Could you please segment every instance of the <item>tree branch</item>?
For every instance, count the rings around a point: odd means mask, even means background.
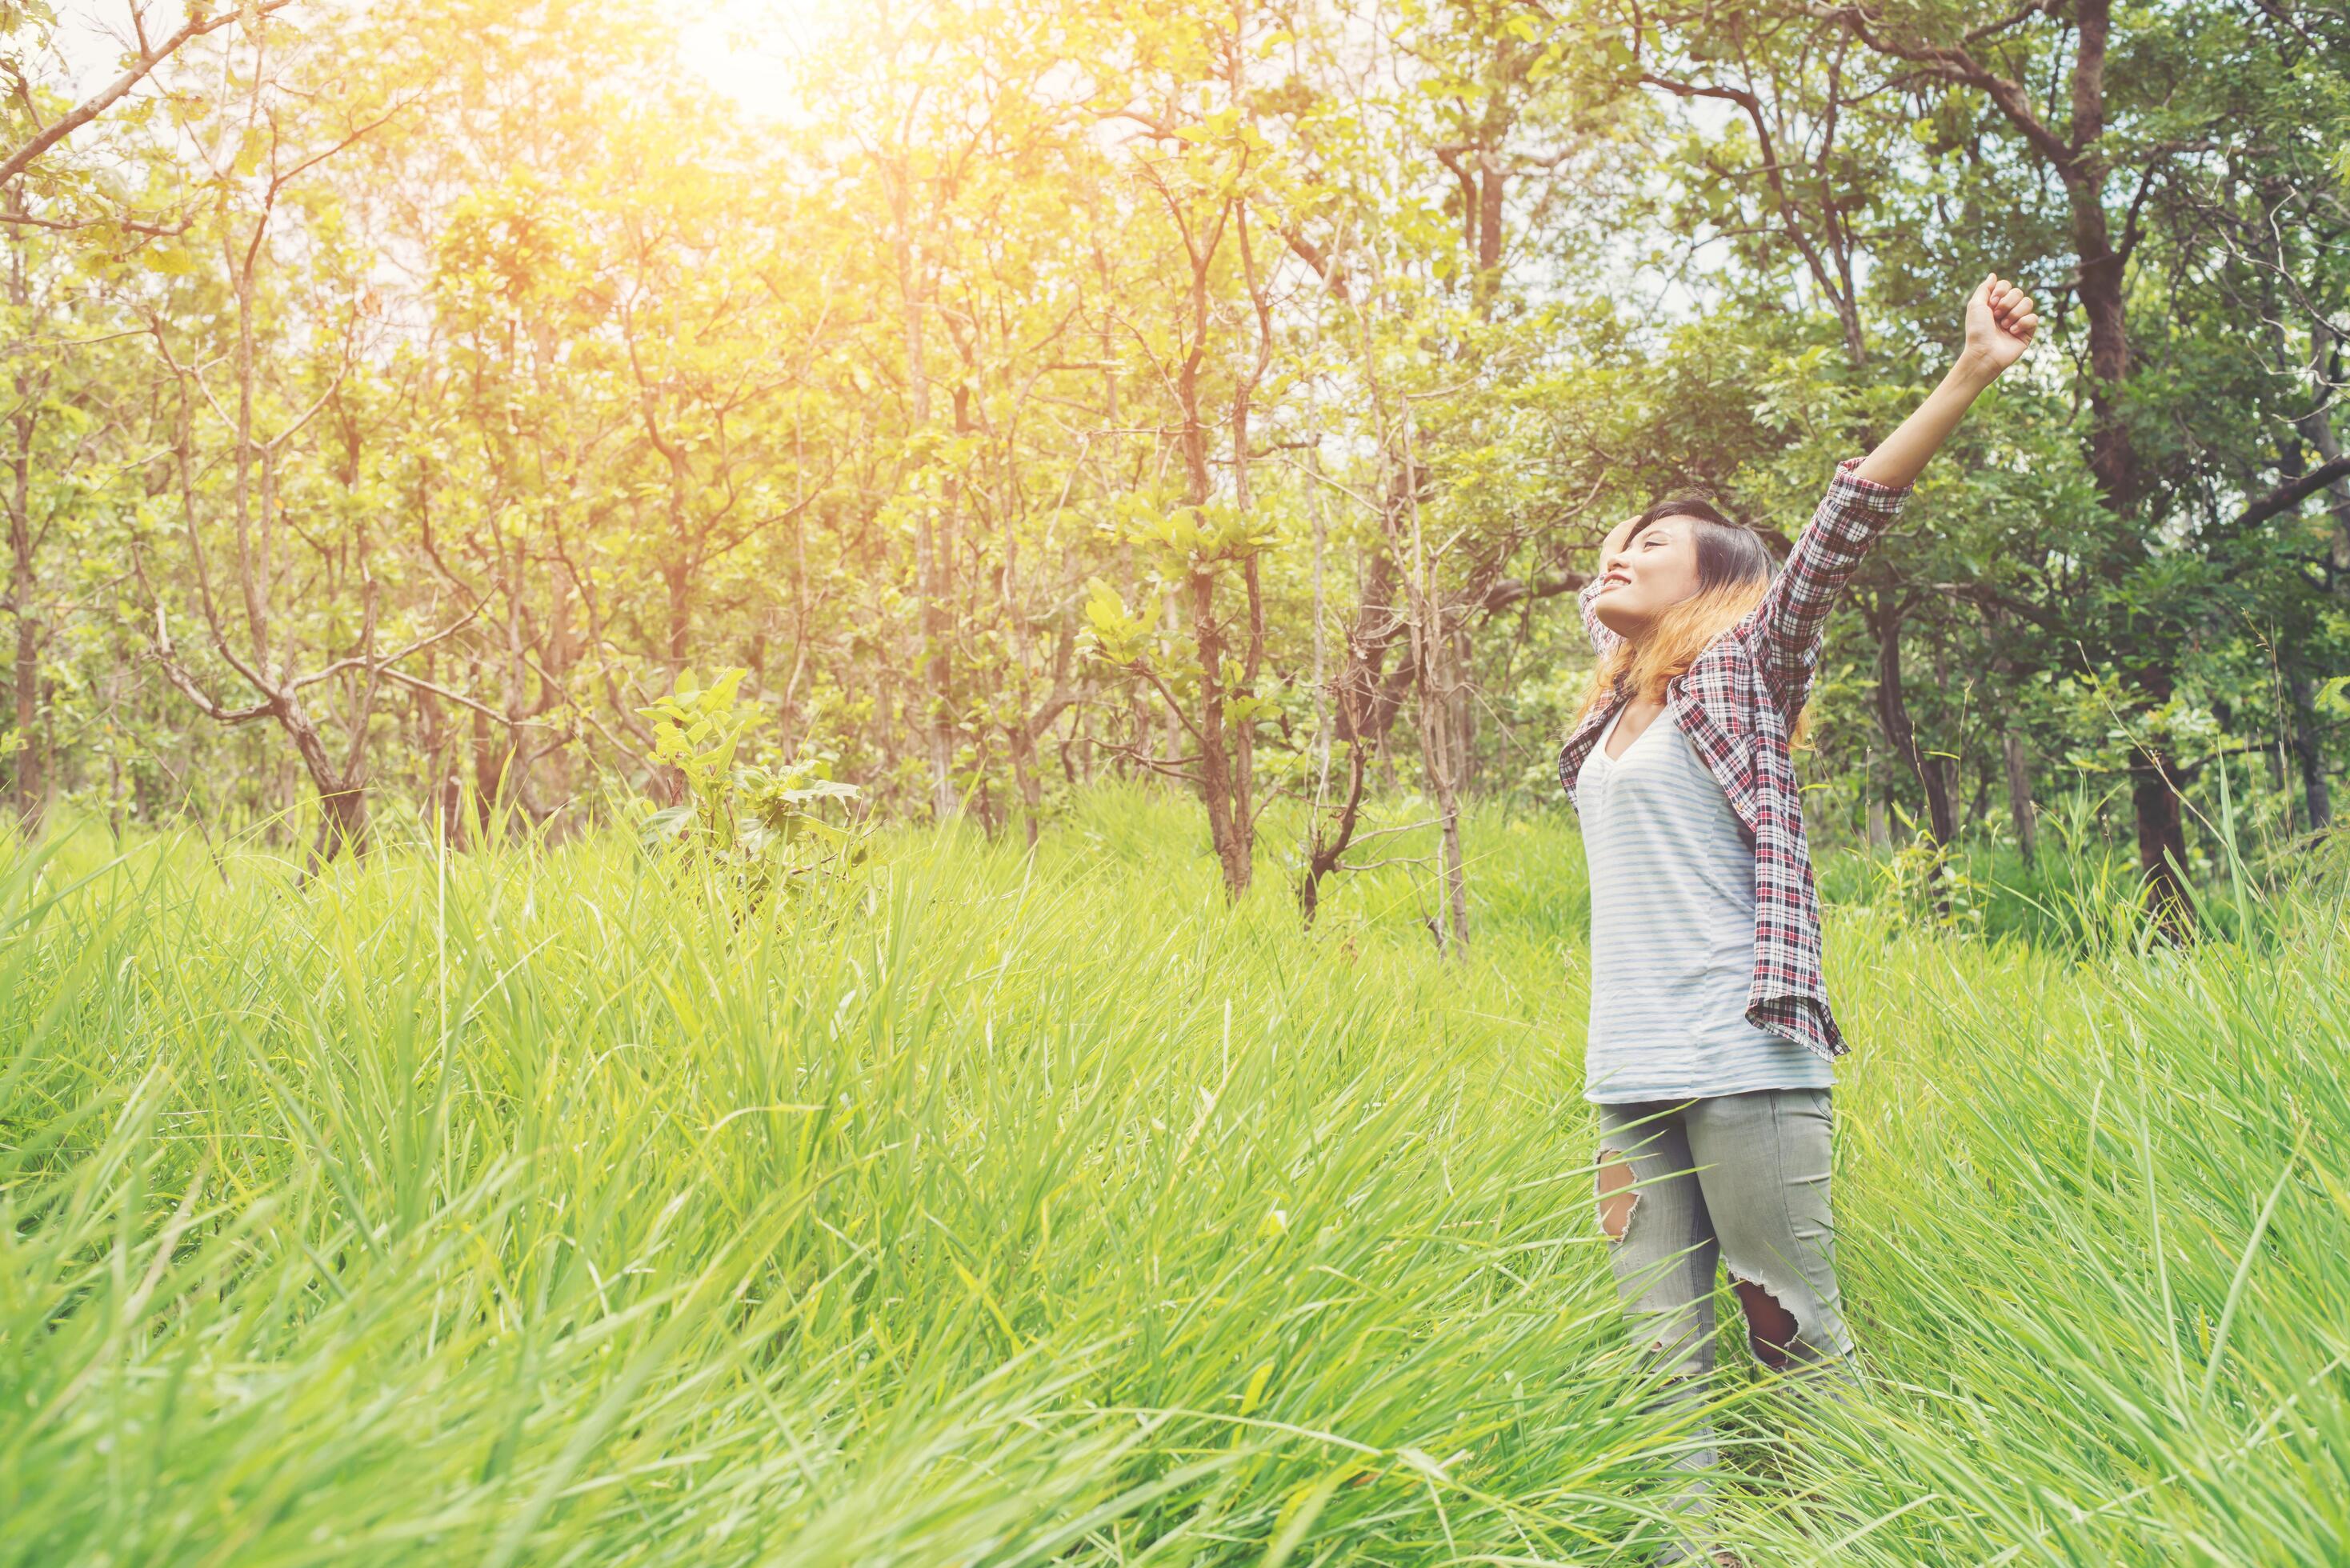
[[[1963,47],[1945,47],[1929,44],[1898,40],[1872,30],[1869,18],[1859,5],[1833,5],[1807,0],[1803,9],[1814,18],[1842,26],[1875,53],[1919,64],[1929,74],[1970,85],[1986,93],[2024,136],[2071,184],[2083,177],[2084,171],[2074,149],[2039,119],[2020,85],[1996,74],[1977,61]]]
[[[2350,453],[2345,453],[2269,491],[2248,505],[2232,523],[2235,528],[2248,527],[2292,509],[2306,497],[2328,486],[2335,479],[2350,474]]]
[[[391,666],[456,634],[478,617],[494,594],[485,594],[462,618],[439,630],[421,638],[395,652],[379,658],[368,653],[348,656],[291,683],[289,690],[297,691],[330,679],[348,669],[369,666],[378,670],[387,670]]]
[[[217,15],[205,19],[195,14],[159,45],[147,46],[142,35],[140,54],[127,72],[43,130],[0,162],[0,185],[13,180],[54,145],[110,108],[188,41],[248,17],[267,16],[294,4],[296,0],[259,0],[258,4],[225,7]]]

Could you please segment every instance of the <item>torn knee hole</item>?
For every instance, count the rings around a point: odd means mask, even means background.
[[[1623,1241],[1639,1199],[1632,1168],[1620,1152],[1612,1149],[1601,1151],[1597,1184],[1598,1218],[1603,1231],[1612,1241]]]
[[[1783,1370],[1790,1363],[1790,1352],[1798,1338],[1799,1321],[1761,1283],[1734,1276],[1732,1281],[1748,1324],[1750,1348],[1760,1362],[1774,1370]]]

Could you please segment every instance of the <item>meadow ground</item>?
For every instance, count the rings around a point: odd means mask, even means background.
[[[1411,867],[1350,882],[1302,933],[1270,839],[1258,895],[1227,909],[1185,804],[1107,794],[1083,800],[1033,856],[967,836],[885,835],[858,877],[742,918],[619,836],[448,858],[396,850],[301,889],[283,866],[182,836],[115,848],[93,833],[0,860],[0,1555],[5,1564],[1632,1563],[1681,1433],[1640,1408],[1589,1199],[1590,1116],[1580,1099],[1582,888],[1569,826],[1492,814],[1472,824],[1476,942],[1462,961],[1434,952]],[[2047,921],[2041,940],[1933,935],[1848,896],[1831,907],[1830,978],[1855,1047],[1836,1092],[1839,1262],[1869,1382],[1848,1407],[1802,1400],[1752,1370],[1726,1294],[1720,1411],[1739,1474],[1725,1517],[1752,1563],[2305,1564],[2350,1561],[2350,1006],[2340,880],[2320,877],[2189,950],[2135,946],[2091,919]]]

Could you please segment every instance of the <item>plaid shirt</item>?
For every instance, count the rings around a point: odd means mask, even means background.
[[[1737,625],[1716,639],[1684,674],[1667,683],[1667,712],[1687,734],[1754,842],[1756,914],[1753,968],[1745,1012],[1750,1022],[1831,1059],[1848,1051],[1832,1014],[1823,980],[1820,918],[1788,733],[1804,701],[1817,667],[1827,614],[1868,547],[1899,511],[1911,487],[1890,487],[1852,473],[1861,458],[1842,460],[1821,503],[1761,603]],[[1620,683],[1567,738],[1558,755],[1559,776],[1571,800],[1583,763],[1611,716],[1630,696]],[[1585,626],[1603,658],[1620,640],[1592,613],[1596,575],[1580,596]]]

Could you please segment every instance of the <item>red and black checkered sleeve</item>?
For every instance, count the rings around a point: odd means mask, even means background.
[[[1616,633],[1600,622],[1594,611],[1593,601],[1601,586],[1602,576],[1600,571],[1596,570],[1579,592],[1578,600],[1581,617],[1586,630],[1597,654],[1604,659],[1620,639]]]
[[[1873,543],[1900,511],[1913,486],[1891,486],[1860,477],[1851,471],[1864,459],[1856,455],[1842,460],[1812,518],[1796,540],[1787,560],[1750,620],[1761,664],[1790,708],[1801,704],[1816,667],[1828,613]]]

